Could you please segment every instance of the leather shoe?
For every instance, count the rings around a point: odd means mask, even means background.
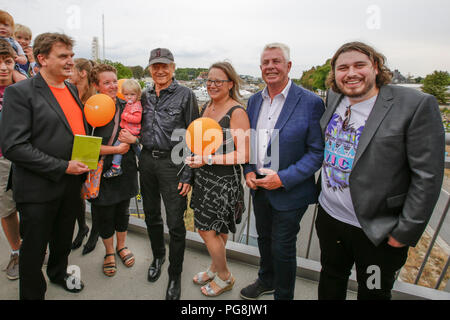
[[[85,226],[82,230],[80,229],[75,239],[72,244],[72,250],[78,249],[82,244],[84,237],[87,237],[90,229],[89,228],[88,226]]]
[[[84,246],[82,253],[82,255],[85,255],[93,251],[95,248],[98,241],[99,234],[98,233],[94,233],[94,235],[92,231],[87,242]]]
[[[84,288],[84,284],[82,280],[73,276],[73,275],[68,274],[64,277],[64,281],[51,281],[54,283],[61,286],[67,291],[73,293],[77,293],[81,292]]]
[[[161,274],[161,270],[162,266],[165,261],[165,257],[161,257],[163,258],[155,258],[152,263],[148,271],[148,281],[150,282],[154,282],[158,280]]]
[[[182,276],[179,275],[175,276],[169,276],[169,281],[166,293],[166,300],[180,300],[181,288],[181,277]]]

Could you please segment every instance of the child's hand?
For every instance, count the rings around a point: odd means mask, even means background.
[[[18,55],[17,57],[16,55],[15,62],[21,64],[26,64],[28,61],[25,55]]]
[[[27,47],[23,49],[27,58],[30,63],[35,61],[34,59],[32,47],[30,46]]]

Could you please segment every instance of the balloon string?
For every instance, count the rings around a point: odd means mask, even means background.
[[[179,175],[182,171],[186,165],[186,163],[184,163],[182,167],[177,174],[178,177]],[[191,158],[194,154],[192,151],[190,154]]]
[[[96,127],[93,127],[92,133],[91,136],[94,136],[94,132]],[[90,175],[88,172],[88,181],[90,184]]]

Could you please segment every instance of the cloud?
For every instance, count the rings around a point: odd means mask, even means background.
[[[34,34],[50,31],[64,31],[77,39],[76,55],[90,57],[92,37],[97,36],[102,44],[102,13],[105,18],[106,59],[119,61],[126,65],[146,65],[151,48],[166,47],[172,50],[179,67],[207,67],[213,62],[226,59],[231,61],[240,73],[259,76],[259,53],[267,42],[284,42],[290,46],[293,65],[291,76],[299,77],[302,71],[324,63],[342,43],[359,39],[372,44],[387,56],[391,68],[398,69],[405,74],[425,75],[437,69],[450,71],[450,61],[445,53],[449,51],[450,22],[447,16],[450,11],[450,1],[428,0],[345,0],[341,1],[327,0],[304,1],[290,0],[230,0],[226,1],[208,0],[187,1],[183,0],[150,1],[136,0],[97,0],[64,0],[60,1],[44,0],[0,0],[1,7],[10,12],[17,22],[30,26]]]

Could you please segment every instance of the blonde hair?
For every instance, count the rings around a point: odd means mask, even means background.
[[[238,74],[230,63],[226,61],[222,61],[224,62],[217,62],[211,65],[209,69],[209,71],[214,68],[216,68],[222,70],[226,75],[228,79],[229,80],[233,82],[233,86],[229,91],[229,96],[234,100],[240,103],[242,103],[240,99],[241,98],[240,91],[240,85],[242,82]]]
[[[126,90],[129,90],[137,94],[138,99],[140,99],[141,93],[141,88],[138,82],[132,79],[128,79],[124,81],[122,85],[122,94],[126,88]]]
[[[32,32],[30,28],[24,25],[20,24],[16,24],[14,28],[14,36],[18,35],[16,34],[21,34],[27,36],[31,39],[32,37]]]

